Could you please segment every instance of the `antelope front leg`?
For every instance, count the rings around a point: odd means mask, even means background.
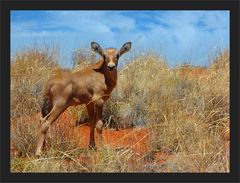
[[[99,100],[95,105],[96,120],[96,124],[95,126],[97,131],[98,137],[98,143],[101,148],[102,145],[102,135],[103,123],[102,119],[103,105],[104,100],[103,102],[103,100]]]
[[[94,133],[95,123],[95,118],[94,105],[91,103],[87,105],[87,109],[89,118],[90,128],[90,139],[89,148],[91,149],[95,149]]]

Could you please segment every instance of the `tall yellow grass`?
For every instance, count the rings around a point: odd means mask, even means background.
[[[11,146],[19,153],[13,155],[11,159],[11,171],[16,172],[136,172],[140,171],[175,172],[229,172],[229,98],[229,50],[225,50],[216,56],[209,67],[203,68],[185,65],[173,69],[169,68],[165,60],[156,54],[149,52],[135,57],[120,70],[117,86],[104,108],[104,119],[108,124],[108,128],[115,128],[144,127],[149,129],[149,155],[155,152],[165,151],[171,154],[167,161],[159,165],[150,157],[148,162],[137,160],[129,164],[129,153],[122,157],[121,152],[108,148],[98,150],[98,159],[93,159],[92,152],[79,149],[73,138],[71,143],[64,143],[67,139],[62,134],[67,133],[67,129],[61,127],[48,141],[48,150],[43,159],[35,159],[33,155],[37,131],[39,113],[42,105],[41,95],[44,84],[48,78],[54,74],[64,72],[71,72],[59,67],[56,63],[57,57],[55,49],[40,50],[33,48],[18,53],[11,64]],[[85,55],[81,52],[74,56],[75,62],[84,65],[91,63],[94,59],[91,54]],[[82,106],[68,109],[71,114],[76,120],[87,113]],[[90,157],[92,164],[81,164],[77,159],[82,153]],[[145,170],[139,169],[139,163],[146,163]],[[61,165],[67,159],[74,160],[65,166]],[[73,72],[82,67],[76,64]]]

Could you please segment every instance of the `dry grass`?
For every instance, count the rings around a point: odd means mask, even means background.
[[[118,128],[118,129],[143,127],[149,130],[148,152],[139,158],[128,148],[117,150],[108,146],[100,149],[96,152],[92,152],[86,149],[80,149],[78,145],[79,140],[69,135],[74,127],[73,122],[87,113],[82,106],[75,108],[69,108],[68,111],[71,115],[71,119],[59,120],[50,130],[47,141],[47,151],[41,159],[33,158],[38,125],[39,113],[42,102],[42,89],[46,81],[51,75],[62,72],[68,72],[56,65],[57,56],[55,48],[44,50],[30,49],[18,53],[11,65],[11,143],[12,151],[19,152],[12,155],[11,160],[11,171],[16,172],[229,172],[229,78],[229,50],[224,51],[215,56],[209,68],[201,68],[188,65],[184,65],[178,68],[170,69],[162,58],[153,53],[145,53],[135,57],[120,70],[117,87],[114,91],[110,100],[108,100],[104,108],[104,119],[108,128]],[[76,66],[73,72],[95,60],[91,53],[86,54],[81,50],[73,54]],[[165,151],[169,156],[166,161],[159,163],[154,155]]]
[[[15,118],[22,117],[23,114],[27,116],[33,114],[37,112],[41,109],[42,101],[41,99],[43,86],[49,77],[55,74],[61,73],[66,70],[62,69],[56,64],[57,60],[57,49],[54,47],[50,48],[46,48],[41,50],[34,48],[29,48],[23,51],[17,53],[15,58],[13,60],[11,66],[11,118]]]

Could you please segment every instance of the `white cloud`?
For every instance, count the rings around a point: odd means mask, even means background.
[[[133,48],[137,48],[142,47],[155,49],[165,56],[171,63],[179,63],[191,59],[194,64],[203,64],[204,59],[205,65],[208,52],[212,46],[222,44],[219,46],[229,47],[229,12],[225,11],[155,11],[151,13],[147,13],[138,11],[134,11],[130,13],[127,11],[46,11],[46,19],[35,21],[33,17],[29,20],[19,20],[11,22],[11,35],[13,40],[24,39],[34,39],[53,38],[59,41],[62,47],[69,50],[79,46],[89,46],[89,43],[93,40],[97,41],[105,47],[112,46],[120,47],[126,41],[133,41]]]

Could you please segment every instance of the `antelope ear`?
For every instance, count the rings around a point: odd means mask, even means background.
[[[91,42],[91,49],[95,52],[102,56],[103,56],[103,51],[100,45],[96,42]]]
[[[124,43],[124,44],[119,51],[119,55],[120,53],[119,57],[120,56],[129,51],[130,51],[132,43],[131,42],[128,42]]]

